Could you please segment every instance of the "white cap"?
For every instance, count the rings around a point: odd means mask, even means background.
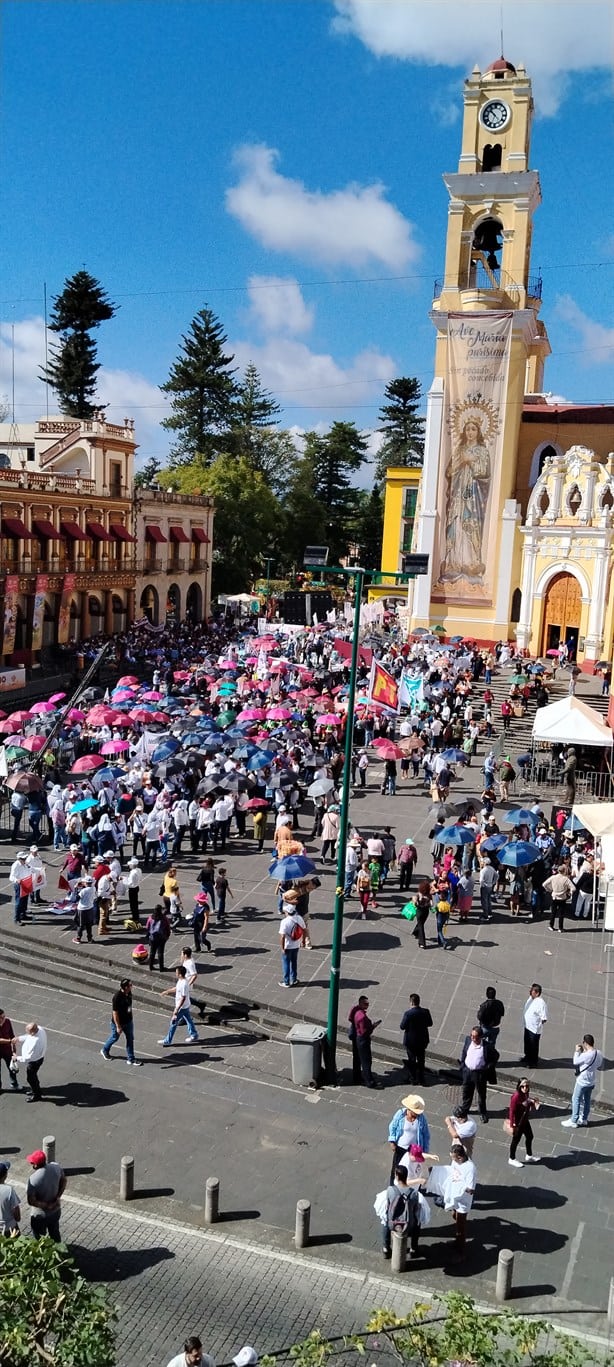
[[[255,1367],[258,1362],[258,1356],[255,1350],[250,1346],[244,1346],[232,1360],[236,1367]]]

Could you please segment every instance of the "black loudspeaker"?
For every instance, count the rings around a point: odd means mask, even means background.
[[[330,590],[321,589],[307,592],[295,591],[288,591],[284,592],[281,608],[282,619],[289,624],[310,625],[316,616],[319,623],[326,623],[326,614],[333,608],[333,599]]]

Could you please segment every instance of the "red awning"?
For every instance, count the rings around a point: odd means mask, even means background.
[[[146,525],[145,530],[145,535],[147,539],[157,543],[167,543],[167,538],[159,527],[152,525]]]
[[[76,541],[85,541],[90,539],[88,532],[82,530],[74,521],[66,520],[61,520],[60,526],[62,534]]]
[[[181,526],[177,526],[169,525],[169,533],[171,540],[177,543],[182,543],[189,544],[190,538]]]
[[[102,524],[96,521],[88,521],[86,525],[88,534],[97,540],[105,542],[110,542],[114,540],[113,536],[106,530]]]
[[[137,538],[131,534],[123,524],[117,523],[110,523],[109,526],[110,531],[115,539],[124,542],[136,542]]]
[[[192,527],[192,540],[201,544],[210,544],[210,539],[204,529],[200,527]]]
[[[48,519],[41,518],[32,518],[32,524],[34,529],[38,535],[47,538],[59,538],[59,532]]]
[[[1,525],[2,533],[9,536],[24,539],[31,539],[33,535],[27,528],[21,519],[14,517],[7,517],[1,519]]]

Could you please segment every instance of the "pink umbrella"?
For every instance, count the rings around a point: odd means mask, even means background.
[[[156,714],[151,712],[147,709],[138,707],[132,709],[129,714],[129,716],[133,721],[146,723],[152,719]]]
[[[328,726],[341,726],[341,719],[337,714],[329,713],[323,713],[317,718],[316,725],[317,727]]]
[[[122,676],[118,681],[118,685],[139,685],[139,680],[134,676]]]
[[[191,677],[190,671],[183,670],[179,670],[174,672],[173,677],[175,681],[188,681]]]
[[[115,722],[118,717],[123,715],[116,710],[105,705],[100,704],[95,706],[88,712],[87,718],[88,723],[94,726],[109,725]]]
[[[162,724],[167,724],[169,720],[168,714],[160,711],[155,711],[150,714],[152,720],[156,721]]]
[[[238,721],[261,721],[266,719],[267,715],[267,709],[255,707],[248,707],[239,712],[236,719]]]
[[[30,710],[30,715],[40,715],[53,712],[56,710],[54,705],[49,699],[44,701],[40,701],[34,704]]]
[[[161,700],[164,696],[163,694],[154,690],[150,690],[145,692],[141,694],[142,699],[148,701],[157,701]]]
[[[122,727],[126,727],[131,728],[132,722],[130,716],[119,716],[114,723],[114,726],[122,728]]]
[[[129,742],[125,740],[113,739],[102,745],[100,753],[103,755],[111,755],[116,753],[120,753],[129,749]]]
[[[266,715],[268,719],[284,721],[290,720],[292,716],[291,710],[283,706],[276,705],[268,709]]]
[[[20,734],[8,734],[4,740],[4,745],[9,747],[13,746],[25,749],[25,737]]]
[[[74,721],[79,722],[84,720],[86,714],[81,710],[77,708],[71,708],[67,714],[70,721]]]
[[[121,702],[132,701],[133,689],[117,689],[113,691],[113,701],[118,704]]]
[[[27,710],[22,710],[15,711],[15,712],[9,715],[9,719],[13,725],[13,727],[18,727],[26,723],[31,720],[31,713]]]
[[[43,749],[46,743],[46,737],[42,736],[30,736],[20,741],[21,748],[30,752],[35,753]]]
[[[79,774],[91,772],[100,767],[105,765],[105,760],[100,755],[91,754],[82,756],[76,760],[70,772],[73,774]]]
[[[7,736],[13,734],[16,729],[12,718],[5,718],[0,724],[0,734]]]
[[[61,701],[66,698],[66,692],[58,692],[50,695],[49,701],[52,703],[56,703]]]

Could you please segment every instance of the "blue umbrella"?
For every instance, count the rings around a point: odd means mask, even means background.
[[[152,756],[152,762],[157,763],[164,762],[177,752],[181,747],[181,743],[179,740],[169,736],[164,739],[153,751]]]
[[[190,731],[183,734],[181,743],[183,748],[195,747],[198,748],[204,740],[202,734],[196,731]]]
[[[574,833],[574,832],[587,829],[585,825],[573,814],[566,820],[562,830],[567,833]]]
[[[232,753],[232,758],[240,760],[248,760],[253,754],[257,752],[257,747],[249,743],[244,743],[236,748]]]
[[[508,844],[508,837],[501,833],[489,837],[481,841],[480,846],[480,851],[495,852]]]
[[[115,764],[114,766],[107,766],[98,770],[97,773],[97,777],[105,781],[125,774],[124,768]]]
[[[250,757],[247,764],[248,771],[257,771],[269,766],[275,757],[272,751],[259,751]]]
[[[84,811],[89,809],[98,805],[98,799],[94,797],[90,796],[79,801],[70,809],[74,812]]]
[[[213,754],[223,748],[224,740],[223,736],[211,735],[207,735],[199,741],[199,748],[206,753]]]
[[[301,879],[316,871],[316,866],[310,859],[301,855],[290,855],[286,857],[272,862],[268,870],[268,875],[282,881],[291,881]]]
[[[499,863],[509,867],[516,868],[531,864],[541,859],[542,853],[538,846],[531,842],[521,841],[513,841],[498,851],[497,856]]]
[[[466,762],[467,756],[464,751],[457,748],[448,748],[442,752],[442,758],[448,762],[455,763]]]
[[[504,824],[516,826],[522,824],[526,824],[537,825],[537,815],[529,809],[521,809],[511,810],[504,819]]]
[[[461,846],[475,842],[475,832],[461,825],[456,825],[442,829],[437,833],[436,840],[438,844],[456,845]]]

